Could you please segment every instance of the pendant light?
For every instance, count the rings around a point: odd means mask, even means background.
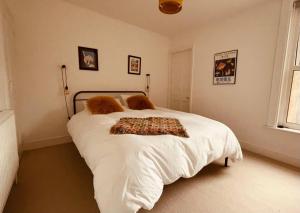
[[[169,14],[175,14],[181,11],[182,9],[183,0],[159,0],[159,8],[162,13]]]

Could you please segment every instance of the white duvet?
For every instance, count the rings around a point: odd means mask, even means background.
[[[94,180],[95,198],[102,213],[135,213],[141,208],[151,210],[162,194],[164,184],[172,183],[181,177],[188,178],[193,176],[199,172],[203,167],[215,160],[224,157],[229,157],[232,161],[242,159],[242,155],[241,148],[236,137],[228,127],[221,123],[198,115],[160,108],[157,110],[129,110],[119,113],[113,113],[106,115],[92,115],[87,111],[83,111],[73,116],[71,120],[68,124],[68,130],[79,151],[94,175]],[[109,132],[110,128],[122,117],[149,117],[152,116],[178,118],[190,137],[185,138],[169,135],[154,136],[124,135],[111,135]]]

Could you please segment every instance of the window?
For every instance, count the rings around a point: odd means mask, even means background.
[[[284,72],[282,90],[282,94],[280,107],[280,113],[278,123],[279,125],[284,127],[289,128],[300,130],[300,1],[293,1],[293,11],[291,17],[289,29],[288,42],[286,55]]]

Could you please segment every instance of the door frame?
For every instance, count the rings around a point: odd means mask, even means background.
[[[190,87],[189,98],[190,96],[189,103],[189,111],[191,114],[193,110],[192,106],[193,100],[193,94],[192,90],[193,86],[194,66],[194,58],[195,54],[194,52],[195,48],[193,47],[190,47],[179,50],[171,51],[170,50],[169,57],[168,76],[168,96],[167,105],[169,109],[171,107],[171,103],[172,87],[171,88],[172,80],[172,58],[173,54],[179,53],[187,51],[191,51],[192,56],[191,61],[192,59],[191,66],[191,72]]]

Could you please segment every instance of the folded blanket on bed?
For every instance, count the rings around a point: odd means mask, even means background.
[[[124,117],[126,118],[121,118],[115,125],[111,127],[110,133],[113,134],[126,134],[149,135],[168,135],[166,134],[182,137],[188,138],[189,137],[185,130],[181,124],[178,119],[161,117],[136,118],[128,118]]]

